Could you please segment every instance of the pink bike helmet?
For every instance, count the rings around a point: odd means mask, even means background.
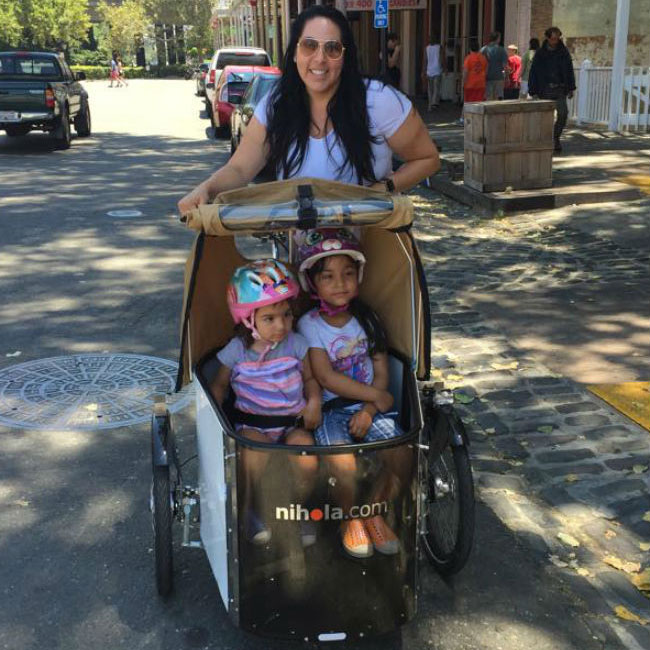
[[[313,290],[307,277],[306,273],[319,259],[336,255],[347,255],[358,263],[359,283],[363,278],[363,271],[366,259],[363,254],[358,240],[351,230],[344,228],[325,228],[296,232],[295,239],[298,249],[299,270],[298,274],[301,286],[308,292]]]
[[[299,293],[299,285],[284,264],[274,259],[264,259],[252,262],[235,270],[227,289],[227,300],[230,312],[235,323],[241,322],[255,333],[254,321],[253,316],[256,309],[296,297]]]

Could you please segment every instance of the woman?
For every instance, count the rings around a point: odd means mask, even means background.
[[[520,94],[521,98],[526,99],[528,96],[528,83],[530,71],[532,64],[533,58],[536,52],[540,47],[540,41],[536,38],[531,38],[529,42],[529,48],[523,56],[522,61],[521,81]]]
[[[387,81],[396,88],[399,88],[401,77],[401,71],[399,67],[401,50],[401,46],[399,43],[399,39],[396,33],[392,32],[387,35]]]
[[[347,19],[337,9],[315,4],[300,14],[292,26],[290,39],[283,61],[283,74],[273,91],[260,102],[236,152],[226,164],[179,201],[178,206],[181,214],[210,201],[220,192],[245,186],[269,163],[279,178],[310,176],[372,186],[393,191],[406,191],[440,168],[438,153],[422,120],[404,95],[380,82],[364,80],[359,70],[356,47]],[[392,174],[392,154],[406,161]]]

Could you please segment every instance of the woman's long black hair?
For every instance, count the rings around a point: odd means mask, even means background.
[[[271,169],[281,170],[284,177],[288,177],[299,169],[303,162],[309,139],[311,120],[310,100],[304,84],[299,75],[295,60],[297,44],[302,34],[306,23],[313,18],[324,17],[335,23],[340,28],[342,44],[345,48],[339,85],[327,108],[328,117],[347,157],[339,169],[340,174],[348,164],[355,171],[359,185],[365,180],[372,183],[377,181],[374,174],[371,143],[377,141],[370,133],[366,100],[367,87],[359,68],[357,50],[349,23],[342,13],[334,8],[323,5],[314,5],[301,12],[292,26],[289,41],[282,64],[282,74],[269,99],[267,118],[267,141],[270,148],[269,161]]]

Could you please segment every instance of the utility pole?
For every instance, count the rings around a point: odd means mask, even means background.
[[[609,120],[609,129],[613,131],[617,130],[619,125],[619,119],[621,108],[624,83],[625,68],[629,23],[630,0],[617,0],[616,20],[614,46],[612,77],[611,86]]]

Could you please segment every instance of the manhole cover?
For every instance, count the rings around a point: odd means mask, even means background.
[[[133,218],[137,217],[142,216],[142,212],[136,209],[122,209],[120,210],[113,210],[108,212],[107,215],[111,217],[118,218]]]
[[[173,392],[177,370],[177,363],[160,358],[129,354],[85,354],[43,359],[16,365],[0,370],[0,423],[11,427],[47,430],[88,430],[112,428],[140,423],[150,418],[156,396],[167,395],[169,411],[177,411],[189,403],[192,393],[187,389],[177,394]]]

